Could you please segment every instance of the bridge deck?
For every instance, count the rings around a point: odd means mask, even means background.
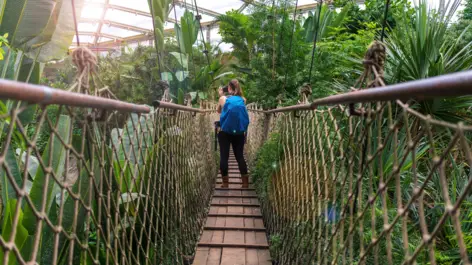
[[[193,265],[270,265],[272,264],[269,252],[269,247],[262,218],[258,199],[252,185],[247,189],[242,189],[236,161],[231,156],[229,166],[230,185],[228,189],[220,188],[222,180],[220,174],[217,180],[216,188],[211,203],[211,207],[206,222],[203,233],[198,244],[197,252],[194,261]]]

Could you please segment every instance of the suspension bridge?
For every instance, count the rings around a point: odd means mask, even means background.
[[[472,157],[470,142],[472,126],[445,122],[423,114],[411,107],[411,103],[471,94],[472,72],[465,72],[388,86],[384,84],[379,63],[367,64],[356,91],[266,111],[253,105],[249,109],[251,123],[248,133],[246,151],[252,170],[267,162],[266,173],[250,172],[254,176],[248,189],[241,188],[234,160],[230,164],[230,187],[221,189],[214,141],[213,122],[219,119],[213,103],[202,102],[200,109],[160,101],[152,107],[133,104],[112,99],[0,79],[0,97],[9,100],[8,111],[0,116],[4,134],[0,157],[3,224],[0,239],[0,258],[3,264],[339,264],[425,264],[444,264],[436,254],[436,244],[441,241],[445,230],[453,232],[451,251],[457,251],[460,264],[470,264],[470,240],[464,225],[470,221],[472,182],[469,174]],[[40,147],[38,132],[46,128],[50,133],[46,146]],[[25,114],[35,108],[35,122],[25,121]],[[416,222],[414,231],[407,227]]]

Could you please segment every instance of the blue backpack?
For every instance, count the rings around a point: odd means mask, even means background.
[[[220,117],[221,129],[224,132],[232,134],[242,134],[246,132],[248,128],[249,122],[249,118],[248,114],[243,98],[239,96],[229,96],[226,100]]]

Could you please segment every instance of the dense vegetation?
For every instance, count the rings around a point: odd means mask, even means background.
[[[321,10],[319,30],[312,75],[310,69],[315,27],[319,10],[314,10],[306,17],[293,19],[293,2],[280,1],[271,9],[271,0],[263,7],[253,7],[250,15],[243,15],[235,11],[229,12],[221,18],[220,30],[224,41],[233,44],[234,54],[239,60],[239,76],[244,82],[249,101],[256,101],[269,108],[277,105],[282,98],[282,104],[294,104],[298,99],[298,89],[304,83],[311,83],[313,89],[312,96],[314,98],[347,91],[357,78],[362,67],[361,60],[369,44],[375,39],[379,39],[382,26],[385,1],[379,0],[367,0],[365,4],[365,9],[361,9],[351,1],[334,1],[334,10],[325,5]],[[464,70],[471,68],[471,51],[469,44],[471,40],[470,19],[468,13],[470,9],[466,9],[454,24],[451,20],[457,8],[451,3],[452,8],[442,15],[428,6],[414,9],[408,1],[392,1],[387,19],[386,40],[389,50],[386,77],[387,83],[395,83]]]
[[[312,98],[324,96],[348,91],[362,71],[361,61],[368,45],[375,39],[379,39],[382,28],[384,1],[366,1],[366,8],[362,10],[350,3],[338,1],[333,4],[339,8],[333,11],[324,6],[321,10],[320,27],[312,78],[309,73],[313,41],[312,24],[317,15],[316,11],[307,18],[297,20],[294,27],[290,14],[286,14],[283,5],[273,8],[254,8],[253,13],[247,16],[230,11],[222,20],[223,39],[230,42],[243,29],[247,30],[246,36],[262,36],[254,41],[234,42],[235,54],[251,54],[239,61],[242,65],[241,78],[245,81],[246,95],[250,100],[259,102],[269,109],[279,104],[295,104],[299,98],[299,88],[305,81],[312,84]],[[466,8],[454,19],[458,2],[449,4],[453,7],[442,12],[423,2],[417,7],[410,6],[407,1],[392,1],[385,38],[388,53],[385,72],[385,82],[392,84],[472,69],[471,1],[466,1]],[[314,151],[309,144],[313,133],[305,130],[301,134],[308,136],[295,142],[278,131],[270,135],[268,140],[259,151],[252,170],[256,188],[269,220],[282,220],[282,225],[270,235],[272,257],[295,261],[304,260],[304,254],[311,255],[314,235],[310,233],[313,223],[277,215],[277,202],[270,194],[286,155],[298,157]],[[424,127],[417,118],[409,117],[409,124],[400,124],[397,143],[390,138],[377,163],[381,163],[386,176],[392,172],[391,159],[395,152],[407,153],[407,130],[417,138],[418,142],[414,150],[418,173],[423,178],[431,170],[432,150],[445,150],[450,136],[448,130],[438,128],[434,130],[434,147],[423,137],[419,136],[420,129]],[[412,108],[441,121],[470,123],[472,97],[465,97],[412,102]],[[437,264],[462,264],[455,232],[451,222],[447,221],[435,241],[435,257]],[[465,190],[469,180],[470,167],[460,154],[448,157],[447,181],[451,184],[448,191],[454,201]],[[439,175],[435,172],[425,191],[427,225],[430,232],[437,224],[444,210],[443,200]],[[410,251],[422,242],[418,206],[411,206],[407,228]],[[472,196],[468,194],[461,208],[462,228],[465,243],[471,259],[472,241],[470,222],[472,211]],[[409,200],[412,182],[410,156],[400,171],[400,188],[403,200]],[[392,242],[393,264],[400,264],[405,257],[403,242],[400,235],[402,227],[394,227],[393,234],[397,236]],[[364,242],[368,245],[375,233],[379,234],[382,230],[382,221],[378,221],[375,228],[371,227],[371,213],[367,213],[364,219]],[[329,157],[328,146],[336,150],[337,143],[342,146],[345,142],[336,143],[334,128],[329,127],[331,135],[315,135],[322,138],[326,146],[320,147],[318,143],[312,143]],[[387,117],[382,123],[372,125],[371,148],[376,151],[378,132],[388,139]],[[398,209],[393,191],[387,198],[388,220],[394,219]],[[345,139],[349,137],[345,116],[336,117],[333,109],[340,135]],[[272,31],[270,26],[272,14],[276,14],[277,23],[284,23],[280,31],[275,27],[274,35],[276,40],[283,40],[272,45]],[[342,147],[345,152],[353,152],[356,161],[361,159],[360,144]],[[364,178],[379,181],[379,165],[376,164],[372,172],[364,172]],[[287,119],[281,127],[291,131],[300,121]],[[375,219],[382,220],[383,209],[380,203],[374,203]],[[386,243],[382,240],[379,246],[380,260],[386,261]],[[418,264],[431,264],[425,250],[417,258]],[[364,184],[362,188],[366,202],[370,193],[368,185]],[[305,143],[303,154],[295,152],[301,143]],[[323,166],[330,168],[329,161],[324,165],[314,162],[321,172]],[[293,197],[284,200],[294,208]],[[301,178],[294,173],[283,179]],[[256,24],[267,26],[261,30],[251,25]],[[342,193],[340,181],[335,194]],[[352,172],[360,172],[356,162]],[[395,110],[393,120],[400,119]],[[298,161],[300,167],[304,169],[304,161]],[[278,185],[291,185],[291,182],[283,182]],[[367,259],[367,264],[374,264],[374,260]],[[342,166],[337,164],[336,171]],[[344,205],[342,200],[338,208]],[[296,250],[292,245],[299,246]]]
[[[137,103],[148,104],[161,99],[167,86],[173,102],[184,104],[188,95],[195,106],[202,100],[216,100],[217,88],[232,78],[239,78],[249,102],[257,102],[267,109],[282,105],[296,104],[300,98],[299,91],[304,82],[311,85],[311,99],[349,91],[363,69],[361,62],[369,43],[381,37],[385,0],[366,0],[362,9],[350,0],[339,0],[329,5],[323,5],[302,16],[293,13],[295,0],[263,1],[264,5],[252,5],[247,15],[234,10],[218,18],[223,42],[232,44],[232,52],[223,52],[218,47],[206,46],[198,39],[199,26],[194,14],[188,11],[180,18],[180,25],[176,25],[173,34],[164,37],[163,26],[171,1],[150,0],[150,4],[155,30],[155,47],[120,48],[98,58],[97,82],[103,87],[107,86],[119,99]],[[472,69],[472,0],[467,0],[463,11],[457,15],[458,1],[451,0],[449,10],[433,9],[423,2],[415,8],[408,0],[392,0],[387,19],[385,41],[388,51],[384,80],[391,84]],[[66,37],[74,34],[71,7],[67,5],[43,6],[37,1],[0,1],[0,77],[35,84],[45,84],[55,88],[68,89],[76,80],[76,69],[69,58],[62,61],[60,69],[52,76],[41,78],[43,69],[64,58],[72,40]],[[38,120],[43,112],[51,124],[57,124],[59,129],[56,133],[64,138],[71,129],[73,139],[83,134],[77,124],[72,124],[65,110],[55,107],[41,108],[29,105],[20,118],[28,137],[36,136],[36,152],[32,158],[49,157],[48,148],[54,143],[57,165],[63,164],[64,157],[59,143],[51,137],[51,126],[38,126]],[[415,102],[413,109],[442,121],[471,123],[471,97],[454,98]],[[253,164],[254,181],[262,200],[268,200],[267,187],[275,170],[274,163],[283,155],[279,134],[273,134],[262,148]],[[8,150],[2,150],[8,160],[18,169],[14,177],[21,181],[20,173],[26,168],[28,192],[32,190],[31,199],[39,202],[41,193],[39,187],[44,184],[44,176],[34,159],[30,169],[26,166],[23,157],[29,145],[20,135],[14,135]],[[437,259],[443,264],[457,264],[459,259],[454,232],[450,226],[442,232]],[[14,189],[2,189],[0,231],[4,238],[10,235],[12,214],[17,202],[9,198],[16,195]],[[34,217],[28,207],[23,207],[19,239],[23,243],[32,241],[35,229]],[[455,194],[464,187],[469,166],[459,157],[448,178],[458,188],[449,192]],[[9,122],[8,113],[18,107],[27,107],[17,102],[4,100],[0,102],[0,141],[5,139]],[[47,263],[51,254],[46,250],[52,241],[46,229],[41,259]],[[470,253],[472,250],[471,223],[464,223],[463,228]],[[427,199],[433,202],[441,199],[440,190],[432,186]],[[280,246],[280,235],[273,233],[271,240],[274,253]],[[56,204],[50,204],[46,214],[54,221],[57,213]],[[467,215],[472,216],[472,202],[469,195],[466,205]],[[21,16],[22,12],[36,13],[32,22]],[[429,214],[432,224],[438,219],[434,206]],[[412,245],[421,241],[420,234],[412,232]],[[7,186],[3,167],[0,171],[1,186]],[[96,235],[92,234],[89,241],[91,250],[102,246],[93,246]],[[408,228],[419,230],[415,218]],[[121,130],[130,124],[128,120],[118,126]],[[23,247],[19,252],[28,254],[30,249]],[[442,137],[438,137],[439,146],[445,146]],[[65,168],[54,168],[60,176]],[[56,190],[51,190],[48,196],[54,198]],[[406,147],[406,137],[402,134],[402,143]],[[127,175],[122,170],[115,175]],[[83,230],[83,218],[78,227]],[[312,48],[316,35],[316,49]],[[73,204],[69,196],[66,204]],[[84,0],[75,0],[78,6]],[[405,190],[411,182],[405,181]],[[67,253],[62,253],[64,263]],[[396,258],[402,260],[399,251]],[[434,182],[439,185],[438,175]],[[72,229],[72,223],[66,229]]]

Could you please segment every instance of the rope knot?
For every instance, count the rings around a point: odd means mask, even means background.
[[[85,47],[79,47],[73,51],[72,56],[72,60],[78,69],[78,72],[81,73],[84,71],[93,72],[96,70],[98,62],[96,55],[89,49]]]
[[[375,40],[370,44],[366,53],[364,57],[363,63],[365,68],[369,68],[370,66],[374,66],[377,71],[379,75],[379,76],[383,78],[384,72],[384,68],[386,57],[386,49],[385,45],[381,42]]]
[[[309,97],[312,93],[312,88],[310,83],[305,83],[299,88],[299,92],[301,99],[299,102],[300,103],[308,103],[308,99]]]
[[[82,87],[86,88],[88,91],[89,87],[90,75],[95,72],[97,67],[98,61],[96,55],[89,49],[85,47],[79,47],[72,52],[72,58],[73,64],[77,67],[78,71],[77,79],[80,83]]]

